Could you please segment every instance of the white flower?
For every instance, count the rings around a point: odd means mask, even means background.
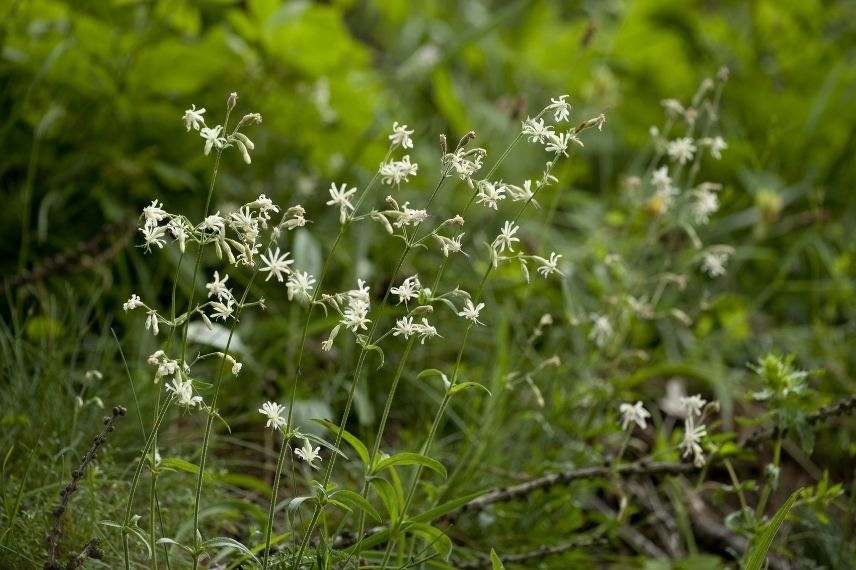
[[[686,137],[679,138],[668,143],[667,151],[671,159],[682,165],[692,160],[697,148],[692,138]]]
[[[405,339],[409,339],[415,333],[419,332],[419,325],[414,323],[412,317],[405,316],[397,320],[395,325],[393,328],[393,336],[398,337],[396,336],[402,335]]]
[[[390,292],[398,296],[399,299],[398,304],[403,303],[407,304],[409,300],[418,298],[421,285],[417,275],[414,275],[405,279],[400,286],[391,288]]]
[[[215,295],[219,301],[233,299],[232,293],[226,285],[226,283],[230,277],[226,274],[221,281],[219,272],[215,270],[212,282],[206,284],[206,288],[208,289],[208,299]]]
[[[256,200],[248,204],[249,208],[257,208],[259,211],[259,216],[262,221],[266,222],[270,220],[272,214],[278,213],[281,209],[276,205],[274,204],[272,200],[268,198],[265,194],[261,194]],[[288,209],[290,214],[292,209]]]
[[[406,202],[402,207],[401,216],[394,225],[398,227],[409,225],[415,226],[420,224],[428,218],[428,214],[427,210],[421,209],[413,209],[409,208]]]
[[[321,461],[320,453],[320,447],[313,448],[312,444],[308,439],[304,437],[304,444],[302,448],[297,448],[294,453],[311,467],[315,469],[319,469],[314,463],[315,460]]]
[[[322,351],[329,352],[332,348],[334,342],[337,336],[340,329],[340,325],[337,325],[332,329],[330,334],[326,340],[322,342]]]
[[[147,313],[147,317],[145,322],[145,326],[146,330],[151,330],[153,335],[157,336],[159,333],[159,321],[158,316],[155,310],[149,310]]]
[[[200,404],[203,400],[201,396],[194,395],[192,383],[188,380],[184,381],[174,378],[171,383],[166,385],[165,387],[168,391],[172,392],[177,399],[177,404],[182,407],[193,408]]]
[[[654,171],[651,176],[651,181],[654,187],[660,190],[671,188],[672,181],[669,175],[668,168],[667,166],[663,166]]]
[[[651,417],[649,412],[646,410],[641,401],[638,401],[634,404],[622,403],[619,408],[622,415],[622,429],[626,430],[634,423],[644,430],[647,426],[646,419]]]
[[[219,319],[225,321],[234,313],[233,306],[234,302],[232,298],[228,298],[225,303],[217,301],[211,303],[214,313],[212,318]]]
[[[197,110],[194,103],[191,108],[186,110],[182,118],[185,124],[187,131],[194,129],[199,130],[200,126],[204,126],[205,124],[203,116],[207,109],[203,108]]]
[[[468,151],[463,148],[459,148],[454,153],[448,153],[443,156],[443,163],[453,169],[459,176],[460,180],[466,180],[471,184],[470,178],[479,170],[482,168],[486,151],[480,148],[472,149]]]
[[[123,310],[126,311],[133,310],[144,305],[141,300],[139,296],[133,293],[130,298],[123,305]]]
[[[363,299],[354,297],[350,299],[349,303],[344,312],[341,324],[356,334],[360,330],[367,330],[367,325],[371,322],[367,317],[369,309],[369,303]]]
[[[178,242],[179,244],[179,250],[183,253],[185,252],[186,238],[187,240],[188,232],[184,220],[178,217],[171,218],[167,225],[167,229]]]
[[[206,217],[199,225],[199,230],[204,232],[209,231],[214,234],[221,235],[225,232],[225,219],[221,216],[219,211]]]
[[[680,406],[684,409],[684,417],[692,421],[694,417],[699,416],[700,418],[703,408],[708,402],[702,398],[700,394],[688,397],[679,397]]]
[[[589,335],[589,339],[593,340],[597,346],[601,347],[605,346],[612,336],[613,330],[611,323],[606,315],[595,314],[591,316],[592,323],[592,327]]]
[[[251,244],[256,242],[259,234],[259,223],[249,205],[244,205],[238,210],[230,213],[228,222],[230,227],[237,233],[241,234],[243,241]]]
[[[543,119],[536,119],[528,118],[522,122],[522,134],[528,138],[530,142],[543,144],[549,141],[549,140],[554,134],[551,128],[545,124]]]
[[[715,137],[702,139],[701,143],[709,147],[709,150],[712,157],[717,160],[721,159],[721,152],[729,147],[724,139],[720,136]]]
[[[722,251],[715,251],[711,252],[707,252],[703,255],[701,269],[708,275],[713,278],[721,276],[726,273],[726,267],[729,257],[727,253]]]
[[[169,215],[166,211],[162,209],[163,204],[154,199],[151,204],[143,209],[144,225],[156,225]]]
[[[347,291],[347,295],[350,301],[356,299],[368,304],[370,301],[370,296],[371,290],[366,281],[358,277],[357,282],[357,288]]]
[[[551,135],[545,147],[545,151],[568,156],[567,148],[571,141],[580,146],[584,146],[581,140],[577,136],[572,133],[560,133]]]
[[[225,145],[226,141],[223,137],[220,136],[222,129],[222,125],[218,125],[212,128],[204,127],[200,129],[200,136],[205,139],[204,150],[204,154],[208,156],[213,146],[220,150]]]
[[[166,237],[166,226],[159,226],[151,224],[145,224],[140,230],[143,235],[145,247],[146,251],[150,251],[151,246],[155,246],[161,249],[165,243]]]
[[[718,195],[715,191],[719,186],[707,183],[699,186],[694,193],[694,200],[691,206],[691,209],[694,215],[696,223],[705,224],[709,221],[709,217],[719,209]]]
[[[410,176],[415,176],[418,171],[418,164],[411,163],[409,155],[405,155],[400,161],[392,161],[381,164],[379,171],[381,177],[384,183],[390,185],[400,185],[401,182],[408,182]]]
[[[412,135],[414,131],[412,130],[408,130],[406,124],[400,124],[396,121],[393,125],[393,132],[388,137],[393,147],[400,146],[405,149],[413,148],[413,142],[410,135]]]
[[[558,98],[551,98],[550,105],[546,108],[553,111],[555,122],[567,121],[569,118],[571,110],[571,105],[566,101],[568,94],[562,95]]]
[[[493,183],[483,180],[478,183],[477,203],[483,204],[489,208],[496,210],[498,209],[498,202],[505,199],[506,186],[502,183]]]
[[[299,227],[306,226],[307,220],[305,217],[305,209],[299,204],[288,209],[286,213],[286,219],[284,223],[288,230],[293,230]]]
[[[269,273],[265,280],[266,282],[272,277],[276,277],[279,283],[283,283],[283,276],[288,276],[292,272],[290,267],[295,261],[287,258],[291,255],[288,251],[280,255],[280,248],[276,247],[275,251],[268,248],[267,256],[263,255],[261,257],[263,265],[260,271]]]
[[[458,316],[462,317],[476,324],[485,325],[479,320],[479,315],[481,311],[485,306],[484,302],[477,305],[473,304],[472,300],[467,299],[461,312],[457,312]]]
[[[147,361],[152,367],[156,368],[156,372],[154,380],[155,384],[159,382],[161,378],[175,375],[179,370],[178,362],[176,360],[172,360],[166,357],[164,351],[159,350],[148,357]],[[175,377],[180,380],[180,376]]]
[[[232,364],[231,373],[236,376],[239,374],[243,367],[243,364],[235,360]]]
[[[315,282],[315,278],[307,272],[297,271],[290,274],[286,283],[288,300],[292,300],[296,296],[300,299],[308,301],[312,298],[311,293]]]
[[[558,263],[562,256],[561,254],[556,254],[555,252],[551,252],[549,259],[545,259],[537,256],[534,258],[541,264],[537,269],[538,273],[542,275],[543,278],[546,278],[553,273],[562,274],[558,267]]]
[[[534,192],[532,189],[532,180],[525,180],[522,188],[514,185],[506,185],[505,188],[513,201],[528,201],[534,197]]]
[[[422,318],[422,324],[415,325],[418,327],[417,332],[420,336],[420,343],[424,344],[426,340],[432,338],[440,336],[436,328],[428,323],[427,318]]]
[[[507,248],[509,252],[513,252],[513,243],[521,241],[515,235],[519,229],[519,226],[510,221],[505,221],[504,225],[500,233],[494,240],[493,245],[495,250],[501,253]]]
[[[338,206],[340,210],[340,223],[344,223],[347,218],[348,211],[354,211],[354,207],[351,203],[349,197],[358,191],[356,187],[347,190],[347,184],[343,183],[339,189],[335,183],[332,183],[329,192],[331,199],[325,203],[329,206]]]
[[[287,424],[287,420],[282,415],[286,408],[274,402],[269,401],[262,404],[262,408],[258,408],[258,412],[267,417],[266,427],[268,428],[279,429]]]
[[[667,114],[668,115],[673,118],[684,114],[685,110],[683,106],[680,102],[675,99],[666,99],[661,101],[661,104],[664,108]]]
[[[698,426],[694,426],[691,421],[687,423],[683,439],[679,447],[683,452],[682,457],[687,457],[692,454],[694,463],[697,467],[702,467],[705,463],[705,459],[702,448],[700,444],[702,439],[707,436],[707,431],[706,426],[702,425]]]
[[[456,253],[461,252],[462,244],[462,238],[466,234],[462,233],[452,239],[438,234],[434,234],[434,238],[439,242],[444,256],[448,257],[450,253]]]

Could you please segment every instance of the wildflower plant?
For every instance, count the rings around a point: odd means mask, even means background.
[[[699,181],[702,160],[719,160],[729,146],[717,131],[718,109],[727,71],[703,82],[689,104],[664,100],[665,124],[651,129],[652,145],[645,170],[624,180],[626,232],[638,232],[644,240],[606,239],[606,247],[567,250],[558,245],[541,250],[539,198],[561,190],[561,166],[603,129],[606,117],[598,114],[576,121],[567,94],[553,99],[536,115],[525,118],[508,146],[493,160],[472,131],[452,145],[441,135],[439,161],[434,165],[419,164],[422,134],[399,121],[393,122],[385,155],[364,186],[340,179],[332,181],[317,205],[316,221],[326,216],[335,230],[317,274],[309,272],[296,252],[294,232],[310,225],[307,209],[302,204],[277,204],[263,193],[237,206],[218,205],[216,184],[223,154],[234,148],[248,166],[255,148],[249,130],[262,119],[252,112],[229,127],[238,96],[229,95],[223,125],[207,126],[208,109],[191,106],[182,118],[188,133],[203,138],[202,155],[213,155],[212,178],[200,218],[172,212],[157,198],[140,214],[140,248],[153,255],[174,247],[178,255],[175,284],[186,257],[192,265],[193,280],[204,274],[204,289],[191,287],[185,303],[178,303],[176,284],[168,308],[131,292],[122,309],[140,315],[140,325],[161,344],[147,359],[158,394],[154,418],[133,474],[123,522],[111,524],[122,532],[125,567],[133,565],[132,540],[177,549],[190,555],[194,568],[215,548],[234,551],[244,566],[306,568],[322,557],[346,568],[366,556],[382,568],[409,564],[427,549],[448,562],[453,545],[435,519],[469,506],[467,499],[449,497],[479,462],[484,445],[466,450],[449,471],[436,445],[449,420],[452,402],[465,392],[487,399],[488,411],[506,391],[526,390],[534,397],[535,415],[546,431],[555,429],[540,413],[547,401],[536,379],[547,369],[564,367],[560,356],[541,357],[537,347],[558,320],[544,313],[523,345],[515,371],[488,386],[474,379],[466,362],[473,336],[496,326],[503,295],[491,277],[571,293],[567,321],[579,329],[594,370],[613,371],[645,356],[625,349],[635,323],[653,323],[663,330],[688,329],[705,309],[706,289],[727,276],[736,250],[728,244],[705,243],[705,229],[719,209],[720,184]],[[241,362],[233,348],[236,330],[249,309],[261,318],[269,303],[252,285],[261,280],[275,305],[288,304],[299,320],[287,375],[274,399],[253,404],[255,421],[276,445],[276,459],[265,524],[252,543],[225,537],[206,538],[199,521],[214,423],[228,424],[218,406],[224,382],[238,380],[252,361]],[[661,469],[704,472],[722,460],[743,505],[737,516],[749,534],[760,528],[743,496],[726,433],[720,433],[719,404],[699,394],[687,396],[678,381],[661,404],[669,423],[649,403],[617,403],[610,413],[622,441],[604,452],[586,452],[619,500],[616,521],[626,522],[636,490],[621,477],[649,469],[652,459],[666,454],[676,460]],[[158,476],[158,436],[172,410],[203,417],[202,443],[195,475],[191,542],[156,530],[150,507],[148,537],[140,530],[135,498],[143,471],[149,468],[154,495]],[[403,379],[413,373],[436,393],[436,403],[415,449],[390,450],[387,432]],[[324,358],[342,380],[338,416],[315,418],[314,425],[298,419],[297,395],[309,389],[306,369],[309,358]],[[804,375],[770,356],[757,366],[765,385],[755,399],[775,402],[782,431],[796,425],[781,412],[804,394]],[[343,272],[335,266],[357,225],[398,254],[382,280],[373,271]],[[368,442],[348,431],[358,396],[369,372],[386,391],[382,410]],[[520,181],[499,178],[500,167],[519,144],[533,145],[541,164]],[[191,325],[226,334],[222,345],[191,354]],[[416,354],[448,350],[451,364],[422,369]],[[778,450],[759,508],[763,508],[778,479]],[[579,284],[572,277],[580,264],[594,268],[595,279]],[[584,383],[595,396],[612,399],[611,385]],[[657,450],[639,460],[651,433],[657,434]],[[452,263],[464,266],[463,278],[446,275]],[[275,533],[283,508],[287,513],[285,534]],[[476,503],[503,496],[502,490],[471,499]],[[471,428],[485,437],[493,419]],[[334,286],[332,274],[343,273],[344,289]],[[348,476],[339,481],[336,469],[345,461]],[[468,430],[467,421],[455,416],[456,426]],[[466,195],[463,207],[451,196]],[[651,243],[664,244],[652,255]]]
[[[216,207],[216,183],[223,153],[235,149],[248,166],[255,147],[247,131],[262,120],[260,114],[245,114],[232,128],[229,121],[237,105],[237,94],[228,96],[223,124],[208,126],[209,110],[191,105],[182,118],[187,131],[203,138],[203,155],[214,155],[212,178],[200,220],[170,211],[156,198],[140,216],[141,248],[149,254],[174,246],[180,255],[179,269],[186,256],[192,259],[193,277],[206,271],[202,258],[211,251],[221,265],[210,271],[202,297],[192,290],[184,310],[180,310],[174,291],[170,307],[161,308],[132,292],[123,310],[145,314],[144,328],[165,343],[148,358],[155,383],[161,386],[156,415],[146,442],[132,480],[122,529],[126,568],[131,566],[130,535],[135,536],[134,496],[144,467],[155,464],[156,440],[171,407],[206,416],[195,490],[192,545],[150,533],[150,541],[179,546],[193,557],[194,568],[207,547],[221,539],[204,539],[198,522],[210,439],[215,420],[220,419],[218,401],[225,378],[238,376],[244,366],[230,350],[235,331],[245,310],[266,310],[265,298],[251,298],[252,285],[259,276],[282,287],[282,296],[302,307],[305,317],[296,358],[295,374],[284,403],[264,402],[259,408],[265,427],[282,436],[260,565],[270,565],[271,538],[281,473],[286,460],[296,459],[319,474],[313,485],[318,491],[309,523],[293,529],[302,536],[291,555],[294,565],[300,567],[326,507],[350,503],[360,511],[355,529],[358,547],[364,540],[373,491],[383,493],[389,483],[381,473],[403,463],[416,468],[392,526],[382,564],[386,565],[399,537],[424,530],[409,518],[424,468],[445,474],[443,466],[430,454],[452,396],[479,383],[461,380],[461,362],[473,326],[486,326],[490,310],[482,299],[491,274],[503,264],[517,264],[528,282],[530,264],[543,279],[563,275],[558,252],[526,253],[522,240],[526,211],[543,189],[559,182],[553,172],[558,162],[569,158],[587,130],[603,128],[603,114],[570,127],[571,108],[566,95],[555,99],[533,118],[527,118],[506,151],[484,173],[487,151],[471,146],[477,135],[470,131],[450,149],[442,136],[439,174],[431,192],[418,203],[396,197],[425,172],[411,159],[415,130],[394,122],[386,156],[371,179],[362,190],[343,181],[331,183],[326,204],[338,219],[339,229],[318,276],[294,268],[295,259],[287,248],[288,233],[309,223],[302,205],[279,206],[263,194],[235,208]],[[462,331],[455,368],[443,374],[444,395],[419,451],[387,455],[380,450],[396,391],[415,343],[443,342],[445,336],[432,321],[444,309],[460,320]],[[294,408],[297,391],[302,381],[305,350],[315,309],[336,319],[321,347],[330,352],[346,331],[359,347],[342,414],[329,442],[296,426]],[[359,277],[353,290],[328,291],[327,277],[332,259],[352,223],[375,224],[403,249],[392,273],[392,283],[375,292],[371,283]],[[370,354],[384,355],[392,343],[401,352],[371,449],[364,447],[345,431],[358,385]],[[517,185],[493,178],[512,148],[523,139],[542,148],[547,160],[541,172]],[[361,492],[330,491],[334,469],[345,440],[365,462]],[[229,331],[224,348],[189,358],[188,331],[192,322]],[[484,259],[486,271],[469,289],[445,284],[443,278],[450,261],[470,257]],[[496,213],[496,235],[485,247],[467,241],[466,223],[474,208],[484,208],[483,214]],[[469,191],[470,199],[461,211],[436,220],[436,207],[444,192]],[[435,275],[401,275],[405,264],[417,251],[438,257]],[[214,377],[203,382],[197,368],[203,361],[217,362]],[[244,291],[234,292],[231,277],[237,271],[250,273]],[[374,199],[372,190],[386,188],[390,194]]]

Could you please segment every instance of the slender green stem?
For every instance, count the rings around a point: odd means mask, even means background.
[[[323,266],[308,306],[306,317],[303,326],[297,355],[295,371],[295,378],[292,384],[292,389],[290,394],[286,428],[286,433],[290,432],[292,427],[294,403],[296,399],[296,391],[302,376],[303,357],[306,341],[308,337],[308,330],[315,304],[319,297],[332,259],[341,240],[359,210],[361,205],[373,187],[379,176],[379,171],[376,171],[359,197],[351,217],[342,224],[325,259]],[[389,158],[393,149],[391,146],[385,155],[384,162]]]
[[[441,422],[451,399],[451,390],[458,382],[463,353],[466,347],[474,323],[469,322],[462,338],[450,384],[436,413],[427,437],[420,451],[421,454],[428,454],[438,431]],[[408,510],[412,502],[423,469],[423,465],[417,465],[398,521],[404,521]],[[482,278],[476,293],[473,297],[476,304],[481,300],[485,284],[493,269],[493,265],[489,264]],[[541,189],[540,186],[521,206],[515,216],[512,223],[516,224]],[[391,539],[388,544],[381,568],[386,568],[395,540]],[[549,164],[545,174],[549,175],[557,162],[554,158]]]
[[[263,561],[263,568],[267,570],[269,562],[269,554],[273,523],[274,516],[277,497],[277,493],[281,475],[282,468],[286,454],[286,451],[289,447],[289,443],[285,436],[284,436],[277,462],[267,522]]]
[[[756,515],[759,519],[763,514],[770,496],[773,490],[773,484],[768,473],[767,481],[765,481],[759,501],[756,510]],[[781,458],[782,440],[781,433],[777,438],[774,444],[774,450],[773,465],[777,468],[779,467]]]
[[[750,510],[739,480],[730,460],[726,458],[724,460],[724,464],[729,474],[732,483],[738,496],[743,516],[747,523],[751,523],[749,516]]]
[[[135,470],[132,480],[127,501],[126,513],[123,522],[123,527],[128,527],[131,518],[133,506],[133,500],[139,481],[140,476],[144,467],[146,458],[154,442],[157,431],[166,415],[174,397],[170,396],[167,400],[158,414],[155,421],[154,429],[147,439],[141,453],[139,463]],[[124,564],[126,569],[130,569],[130,563],[128,543],[128,532],[123,528]]]
[[[391,275],[390,284],[386,289],[383,297],[376,310],[367,334],[367,340],[361,347],[342,416],[334,445],[335,449],[341,445],[342,435],[348,420],[356,389],[367,354],[367,346],[371,345],[374,338],[374,334],[381,316],[381,311],[385,306],[390,295],[392,286],[396,279],[408,255],[414,246],[408,242],[403,251]],[[313,516],[301,542],[295,562],[294,568],[298,568],[315,526],[321,513],[322,506],[318,503],[313,511]],[[450,172],[445,168],[426,203],[426,209],[429,209]],[[336,454],[332,454],[326,468],[321,486],[325,489],[332,475],[332,471],[335,464]],[[413,230],[413,235],[417,234],[422,222],[419,222]]]
[[[198,474],[196,482],[193,519],[194,527],[194,541],[198,537],[199,521],[199,513],[205,467],[216,410],[216,406],[221,387],[229,351],[244,303],[258,273],[258,264],[254,270],[245,288],[235,312],[234,318],[223,352],[223,356],[218,371],[205,430]],[[198,567],[198,557],[194,556],[194,569]]]
[[[192,277],[190,282],[191,290],[187,307],[187,317],[183,333],[181,355],[180,361],[184,361],[186,353],[188,332],[190,321],[190,313],[193,309],[196,297],[196,281],[204,252],[204,239],[200,241],[193,272]],[[224,148],[217,148],[214,165],[206,199],[204,211],[202,219],[205,220],[209,214],[220,166],[221,159]],[[228,105],[223,127],[224,133],[227,129],[232,108]]]

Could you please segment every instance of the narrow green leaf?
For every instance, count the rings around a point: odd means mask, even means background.
[[[504,570],[504,565],[500,558],[497,554],[493,548],[492,548],[490,552],[490,558],[492,570]]]
[[[453,547],[451,540],[442,530],[425,523],[408,523],[406,531],[423,539],[441,556],[445,559],[450,555]]]
[[[450,389],[449,393],[453,395],[470,388],[477,388],[482,390],[489,395],[491,394],[489,390],[483,385],[477,382],[468,381],[466,382],[462,382],[457,384]]]
[[[381,517],[377,510],[372,506],[370,502],[360,495],[350,490],[341,489],[331,493],[331,497],[334,497],[338,501],[344,503],[353,508],[362,510],[368,514],[374,519],[379,522],[381,521]]]
[[[443,503],[410,519],[415,522],[430,522],[444,515],[456,510],[465,504],[478,497],[483,495],[485,491],[478,491]]]
[[[360,439],[346,430],[342,429],[342,437],[354,450],[358,455],[364,464],[368,466],[369,460],[369,453],[367,448]],[[328,420],[324,419],[314,419],[313,421],[323,426],[335,434],[337,434],[340,430],[339,426]]]
[[[800,494],[804,491],[802,488],[793,493],[776,513],[773,518],[756,537],[755,542],[748,555],[745,570],[760,570],[763,566],[770,548],[779,530]]]
[[[371,477],[369,480],[370,485],[374,488],[384,505],[391,519],[390,524],[395,525],[399,519],[399,514],[403,506],[403,501],[401,502],[392,484],[385,479],[380,477]]]
[[[448,474],[445,468],[439,461],[421,454],[410,452],[402,452],[386,458],[378,462],[372,471],[375,473],[379,472],[389,467],[397,465],[421,465],[436,472],[445,478]]]
[[[248,557],[258,565],[261,563],[259,561],[255,556],[251,550],[246,546],[238,541],[228,537],[214,537],[203,542],[203,547],[207,549],[210,548],[223,548],[237,550],[242,553],[246,557]]]

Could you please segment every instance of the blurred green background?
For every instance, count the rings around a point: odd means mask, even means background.
[[[310,269],[335,235],[335,218],[322,215],[330,181],[366,182],[384,155],[388,128],[395,119],[415,127],[420,173],[436,171],[439,132],[454,140],[473,128],[478,144],[497,154],[514,135],[521,118],[537,112],[551,96],[569,92],[578,118],[605,112],[609,119],[602,135],[588,139],[579,159],[561,168],[562,190],[544,197],[553,222],[541,240],[578,262],[577,283],[540,298],[501,278],[496,303],[525,315],[525,332],[504,321],[476,340],[485,352],[518,346],[545,311],[558,309],[569,320],[596,309],[609,290],[591,262],[618,247],[609,231],[624,224],[622,179],[641,170],[650,126],[661,122],[663,98],[690,99],[700,81],[726,65],[732,73],[722,101],[721,130],[730,145],[722,160],[706,166],[706,179],[723,182],[723,211],[705,233],[706,242],[731,244],[737,251],[727,278],[703,294],[706,308],[694,324],[692,342],[672,330],[640,327],[628,335],[627,350],[644,349],[650,356],[642,372],[592,352],[581,333],[555,331],[541,352],[561,354],[563,377],[580,381],[567,393],[556,384],[543,391],[556,397],[544,412],[514,416],[531,430],[563,419],[568,398],[599,397],[597,378],[618,378],[615,387],[654,400],[663,393],[664,365],[700,365],[702,372],[676,368],[724,401],[726,414],[747,384],[745,364],[767,351],[795,352],[802,368],[826,370],[815,382],[820,403],[854,391],[854,253],[856,146],[856,3],[811,0],[693,1],[407,1],[151,0],[5,0],[0,7],[0,236],[0,273],[4,284],[2,420],[7,439],[42,434],[50,451],[80,444],[78,418],[50,418],[53,406],[70,405],[82,389],[85,369],[112,369],[112,380],[86,394],[128,403],[128,391],[109,331],[112,325],[127,340],[133,369],[154,345],[136,340],[139,323],[115,312],[133,290],[148,299],[166,296],[177,256],[159,252],[156,263],[142,256],[134,226],[140,209],[154,198],[195,218],[201,213],[210,166],[198,137],[186,135],[180,116],[193,103],[218,120],[227,92],[239,91],[241,111],[262,113],[265,122],[253,130],[254,164],[247,168],[236,154],[227,152],[216,201],[241,203],[262,192],[282,204],[303,203],[316,222],[304,236],[298,259]],[[260,398],[279,396],[291,362],[281,352],[293,337],[294,310],[274,299],[270,318],[245,332],[255,347],[247,379]],[[354,272],[382,279],[396,252],[375,241],[354,241],[354,250],[341,255],[340,285],[351,286]],[[435,393],[402,396],[423,423],[398,420],[396,438],[416,442],[431,414],[417,405]],[[334,383],[311,383],[310,401],[335,408],[348,372],[342,366]],[[368,426],[385,393],[370,386],[358,399],[357,419]],[[503,167],[503,175],[517,180],[539,166],[535,152],[521,149],[521,157]],[[856,453],[856,441],[843,429],[826,442],[827,457]],[[495,444],[523,464],[534,451]],[[450,352],[423,350],[421,360],[448,361]],[[611,418],[587,426],[586,438],[599,433]],[[498,359],[495,378],[518,364]],[[534,460],[556,461],[551,451],[538,451]],[[432,181],[428,174],[416,184],[426,190]],[[319,356],[321,372],[335,369]]]

